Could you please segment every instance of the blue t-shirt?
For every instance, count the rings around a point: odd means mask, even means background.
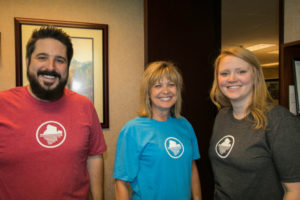
[[[175,118],[171,117],[166,121],[158,121],[144,117],[137,117],[127,123],[121,131],[118,139],[115,160],[114,173],[113,178],[129,182],[133,191],[132,199],[136,200],[140,199],[145,200],[168,200],[170,199],[183,200],[191,198],[191,165],[193,160],[200,158],[197,141],[194,131],[190,123],[184,118]]]

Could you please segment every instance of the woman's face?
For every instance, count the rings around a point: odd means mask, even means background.
[[[150,91],[150,95],[152,110],[153,113],[160,112],[165,112],[163,111],[169,112],[172,106],[176,103],[177,97],[177,89],[176,84],[165,77],[163,77],[163,78],[154,83]]]
[[[250,104],[252,98],[253,88],[253,70],[251,65],[243,60],[237,57],[233,56],[225,56],[220,62],[218,68],[218,84],[221,91],[231,102],[233,104],[245,105],[245,106]]]

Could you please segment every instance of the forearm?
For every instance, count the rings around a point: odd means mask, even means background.
[[[118,200],[129,200],[129,193],[127,185],[128,183],[124,181],[116,179],[115,182],[115,199]]]
[[[192,169],[191,178],[192,182],[191,184],[192,188],[192,192],[193,200],[202,200],[201,186],[200,181],[198,170],[196,164],[194,160],[192,163]]]
[[[284,196],[283,200],[300,200],[300,192],[286,192]]]
[[[284,200],[299,200],[300,198],[300,194],[298,194],[286,193],[284,197]]]
[[[87,164],[90,180],[90,191],[92,196],[92,200],[103,200],[104,193],[103,190],[103,178],[104,174],[103,171],[104,167],[104,163],[102,155],[98,155],[96,156],[90,156],[88,159]]]
[[[283,183],[284,188],[285,190],[285,194],[283,200],[299,200],[300,198],[300,182],[296,182],[294,183]]]

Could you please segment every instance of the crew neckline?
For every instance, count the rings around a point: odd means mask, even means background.
[[[165,123],[171,121],[172,117],[173,118],[170,114],[168,119],[164,121],[160,121],[153,118],[150,119],[158,123]]]
[[[233,110],[232,106],[229,110],[230,111],[230,115],[232,119],[238,122],[242,122],[245,121],[245,120],[250,113],[248,115],[244,115],[246,116],[240,119],[235,118],[233,111]]]

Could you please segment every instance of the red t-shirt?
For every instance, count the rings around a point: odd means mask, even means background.
[[[86,167],[88,156],[101,154],[106,151],[106,146],[98,117],[93,105],[87,98],[83,96],[66,89],[63,97],[57,101],[51,102],[43,102],[36,99],[29,93],[27,87],[18,87],[0,93],[0,199],[7,200],[30,200],[86,200],[89,189],[89,175]]]

